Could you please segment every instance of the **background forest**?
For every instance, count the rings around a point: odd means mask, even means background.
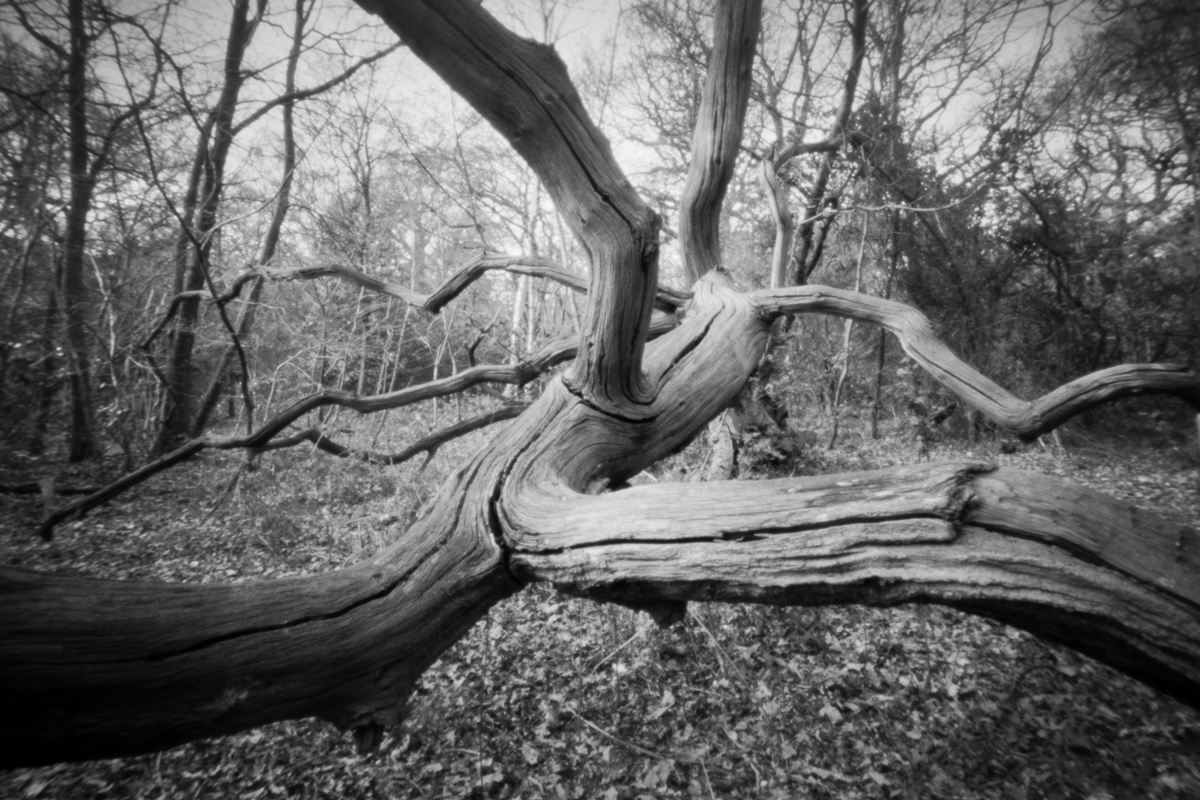
[[[466,450],[534,398],[579,326],[584,300],[544,272],[586,273],[588,262],[529,167],[368,13],[339,3],[7,1],[0,8],[0,454],[7,563],[129,577],[212,581],[300,573],[350,561],[384,543],[387,523],[415,516],[443,472],[437,449]],[[767,2],[740,157],[723,206],[722,265],[745,287],[818,283],[904,301],[922,310],[963,358],[1021,397],[1034,397],[1080,374],[1124,362],[1196,362],[1200,346],[1200,8],[1188,0],[1041,2],[1010,0],[873,0],[865,29],[856,34],[851,0]],[[496,612],[493,624],[524,633],[495,650],[491,620],[428,676],[433,694],[407,735],[365,767],[347,750],[307,763],[304,748],[331,749],[318,725],[288,724],[155,758],[8,774],[13,796],[346,795],[607,796],[1200,796],[1193,715],[1065,651],[946,612],[698,610],[681,632],[656,632],[623,608],[578,628],[567,601],[529,592]],[[921,459],[948,447],[1006,454],[1134,498],[1150,496],[1195,519],[1199,451],[1185,407],[1164,400],[1087,413],[1047,444],[1022,451],[923,375],[881,331],[848,321],[811,316],[777,330],[770,366],[724,424],[644,480],[838,471]],[[663,283],[684,291],[677,213],[711,47],[711,7],[701,0],[614,3],[513,0],[485,5],[515,31],[556,46],[632,182],[664,217]],[[231,450],[161,476],[42,543],[37,522],[108,482],[193,456],[203,448]],[[647,707],[627,719],[590,716],[582,699],[623,679]],[[321,391],[347,400],[314,409],[255,439],[263,424]],[[429,299],[468,266],[492,269],[444,308]],[[529,675],[519,662],[573,636],[585,653],[558,652]],[[922,652],[925,671],[901,675],[889,647]],[[451,380],[483,364],[509,367],[466,389]],[[550,684],[549,700],[513,693],[510,669],[526,684]],[[714,689],[711,697],[660,680],[671,671]],[[1000,726],[1000,745],[968,723],[973,713]],[[968,745],[928,736],[951,718]],[[803,739],[788,727],[807,715],[825,727]],[[1048,751],[1012,759],[1011,743],[1035,740]],[[873,703],[884,721],[845,729]],[[741,737],[758,756],[720,758]],[[270,764],[246,765],[266,734]],[[696,731],[711,713],[721,746]],[[1130,449],[1097,456],[1096,443],[1111,439]],[[1020,680],[993,658],[1022,660]],[[739,708],[767,716],[738,727]],[[555,659],[572,685],[553,685]],[[1120,437],[1141,431],[1151,451]]]
[[[358,10],[333,6],[198,8],[173,3],[141,9],[79,3],[81,48],[71,47],[68,9],[48,3],[8,3],[4,9],[0,297],[0,435],[9,453],[118,456],[125,470],[238,417],[259,420],[320,387],[374,395],[453,373],[469,363],[527,361],[547,339],[575,331],[579,303],[565,290],[522,275],[492,277],[435,317],[345,280],[271,281],[339,266],[424,294],[484,254],[525,255],[581,272],[587,266],[532,174],[488,128]],[[1127,361],[1192,361],[1200,334],[1195,257],[1200,231],[1200,88],[1196,14],[1189,3],[881,2],[872,6],[861,77],[843,122],[844,83],[852,45],[842,3],[814,2],[768,7],[741,159],[726,202],[725,265],[743,284],[767,284],[781,214],[790,230],[782,255],[791,283],[814,282],[902,299],[925,311],[965,358],[1021,395],[1035,394],[1076,374]],[[705,4],[665,2],[581,8],[548,4],[497,8],[523,31],[564,47],[589,106],[637,184],[668,220],[665,270],[678,258],[669,245],[707,58]],[[830,321],[799,325],[782,351],[787,379],[776,381],[803,427],[818,428],[840,404],[869,412],[872,428],[935,400],[878,332]],[[352,425],[351,446],[388,440],[394,424]],[[843,133],[844,147],[805,152]],[[436,421],[445,411],[436,400],[420,411]]]

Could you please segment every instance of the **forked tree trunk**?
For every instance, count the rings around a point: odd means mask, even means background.
[[[240,365],[245,419],[248,431],[253,427],[253,398],[242,347],[251,330],[263,286],[262,278],[254,278],[251,283],[249,292],[231,335],[232,340],[220,357],[190,425],[190,433],[194,437],[202,434],[217,403],[235,357],[241,356]],[[267,267],[275,256],[284,222],[290,207],[290,194],[297,162],[294,132],[294,99],[281,102],[282,120],[282,176],[271,221],[265,234],[256,263],[258,267]],[[285,96],[289,97],[295,92],[296,72],[303,41],[306,16],[303,0],[296,0],[292,43],[287,62],[284,90]]]
[[[1173,391],[1200,405],[1200,381],[1181,369],[1147,366],[1120,367],[1073,383],[1032,404],[1023,404],[966,366],[933,339],[923,317],[898,305],[818,286],[743,294],[717,274],[698,282],[687,318],[667,335],[645,344],[657,278],[657,221],[616,169],[605,141],[588,120],[554,51],[508,34],[472,0],[395,0],[372,5],[418,54],[510,139],[539,175],[593,259],[589,309],[576,361],[527,411],[450,478],[401,542],[356,566],[322,576],[243,585],[173,586],[84,579],[0,568],[0,680],[9,693],[0,711],[0,766],[137,753],[285,718],[318,716],[354,730],[361,746],[377,745],[382,728],[403,718],[403,704],[423,670],[496,602],[532,581],[551,581],[566,591],[646,609],[664,623],[679,618],[685,601],[718,599],[791,604],[937,602],[1003,620],[1086,652],[1200,708],[1200,541],[1194,533],[1101,495],[1054,480],[967,462],[781,481],[659,485],[607,491],[690,441],[742,389],[764,350],[772,320],[783,314],[816,311],[871,321],[895,332],[911,355],[972,405],[1030,435],[1103,398],[1144,390]]]

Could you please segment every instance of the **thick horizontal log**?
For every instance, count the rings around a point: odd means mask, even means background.
[[[757,482],[645,485],[601,496],[572,495],[561,487],[532,489],[505,505],[514,573],[522,580],[550,581],[569,593],[641,607],[698,600],[804,605],[851,603],[884,606],[914,602],[938,603],[995,618],[1078,649],[1200,709],[1200,550],[1195,532],[1090,490],[1048,477],[967,462],[906,467],[867,473]]]
[[[1200,377],[1187,366],[1164,364],[1130,364],[1104,369],[1076,379],[1033,401],[1023,401],[963,361],[937,337],[929,320],[917,310],[904,304],[845,290],[816,285],[752,292],[753,301],[765,318],[772,319],[785,314],[812,313],[827,314],[875,324],[895,334],[905,352],[943,386],[991,420],[1027,441],[1047,433],[1082,411],[1125,397],[1150,394],[1168,394],[1181,398],[1200,415]]]

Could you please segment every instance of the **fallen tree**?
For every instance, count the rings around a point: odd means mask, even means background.
[[[0,718],[5,766],[127,755],[289,718],[320,717],[353,732],[363,750],[378,744],[383,730],[402,722],[406,700],[422,672],[495,604],[533,581],[547,581],[570,593],[644,609],[665,625],[681,618],[686,601],[718,600],[801,605],[933,602],[988,616],[1078,649],[1196,707],[1200,707],[1200,564],[1196,534],[1131,506],[1058,480],[971,462],[920,465],[868,473],[754,482],[626,486],[627,479],[688,443],[739,394],[760,361],[776,318],[798,312],[832,313],[881,325],[895,332],[911,355],[966,404],[1030,437],[1101,401],[1139,392],[1169,392],[1200,409],[1200,380],[1185,368],[1141,365],[1094,373],[1026,405],[955,358],[917,313],[899,304],[817,287],[744,293],[717,269],[699,280],[683,318],[657,339],[649,336],[656,295],[659,221],[620,173],[602,136],[590,122],[554,50],[512,35],[471,0],[370,2],[370,6],[414,51],[504,134],[537,173],[592,260],[588,312],[571,367],[485,447],[452,475],[397,544],[348,569],[308,577],[233,585],[168,585],[99,580],[0,568],[0,677],[9,693]],[[727,45],[747,47],[745,35]]]

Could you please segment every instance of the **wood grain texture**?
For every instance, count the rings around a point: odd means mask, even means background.
[[[864,474],[773,481],[659,485],[635,488],[595,498],[569,498],[541,489],[513,506],[512,522],[513,570],[521,579],[550,581],[569,593],[638,607],[698,600],[796,605],[937,603],[991,617],[1077,649],[1200,708],[1200,562],[1193,532],[1095,492],[1043,475],[991,469],[974,462],[903,467]],[[545,530],[557,511],[562,522]]]
[[[239,585],[172,585],[100,580],[0,568],[0,684],[6,688],[0,715],[0,765],[8,766],[116,756],[163,749],[192,739],[232,732],[282,719],[319,716],[343,727],[396,724],[415,681],[441,651],[458,639],[491,605],[516,589],[488,527],[488,483],[478,462],[444,487],[436,512],[417,523],[402,542],[353,568],[312,577]]]

